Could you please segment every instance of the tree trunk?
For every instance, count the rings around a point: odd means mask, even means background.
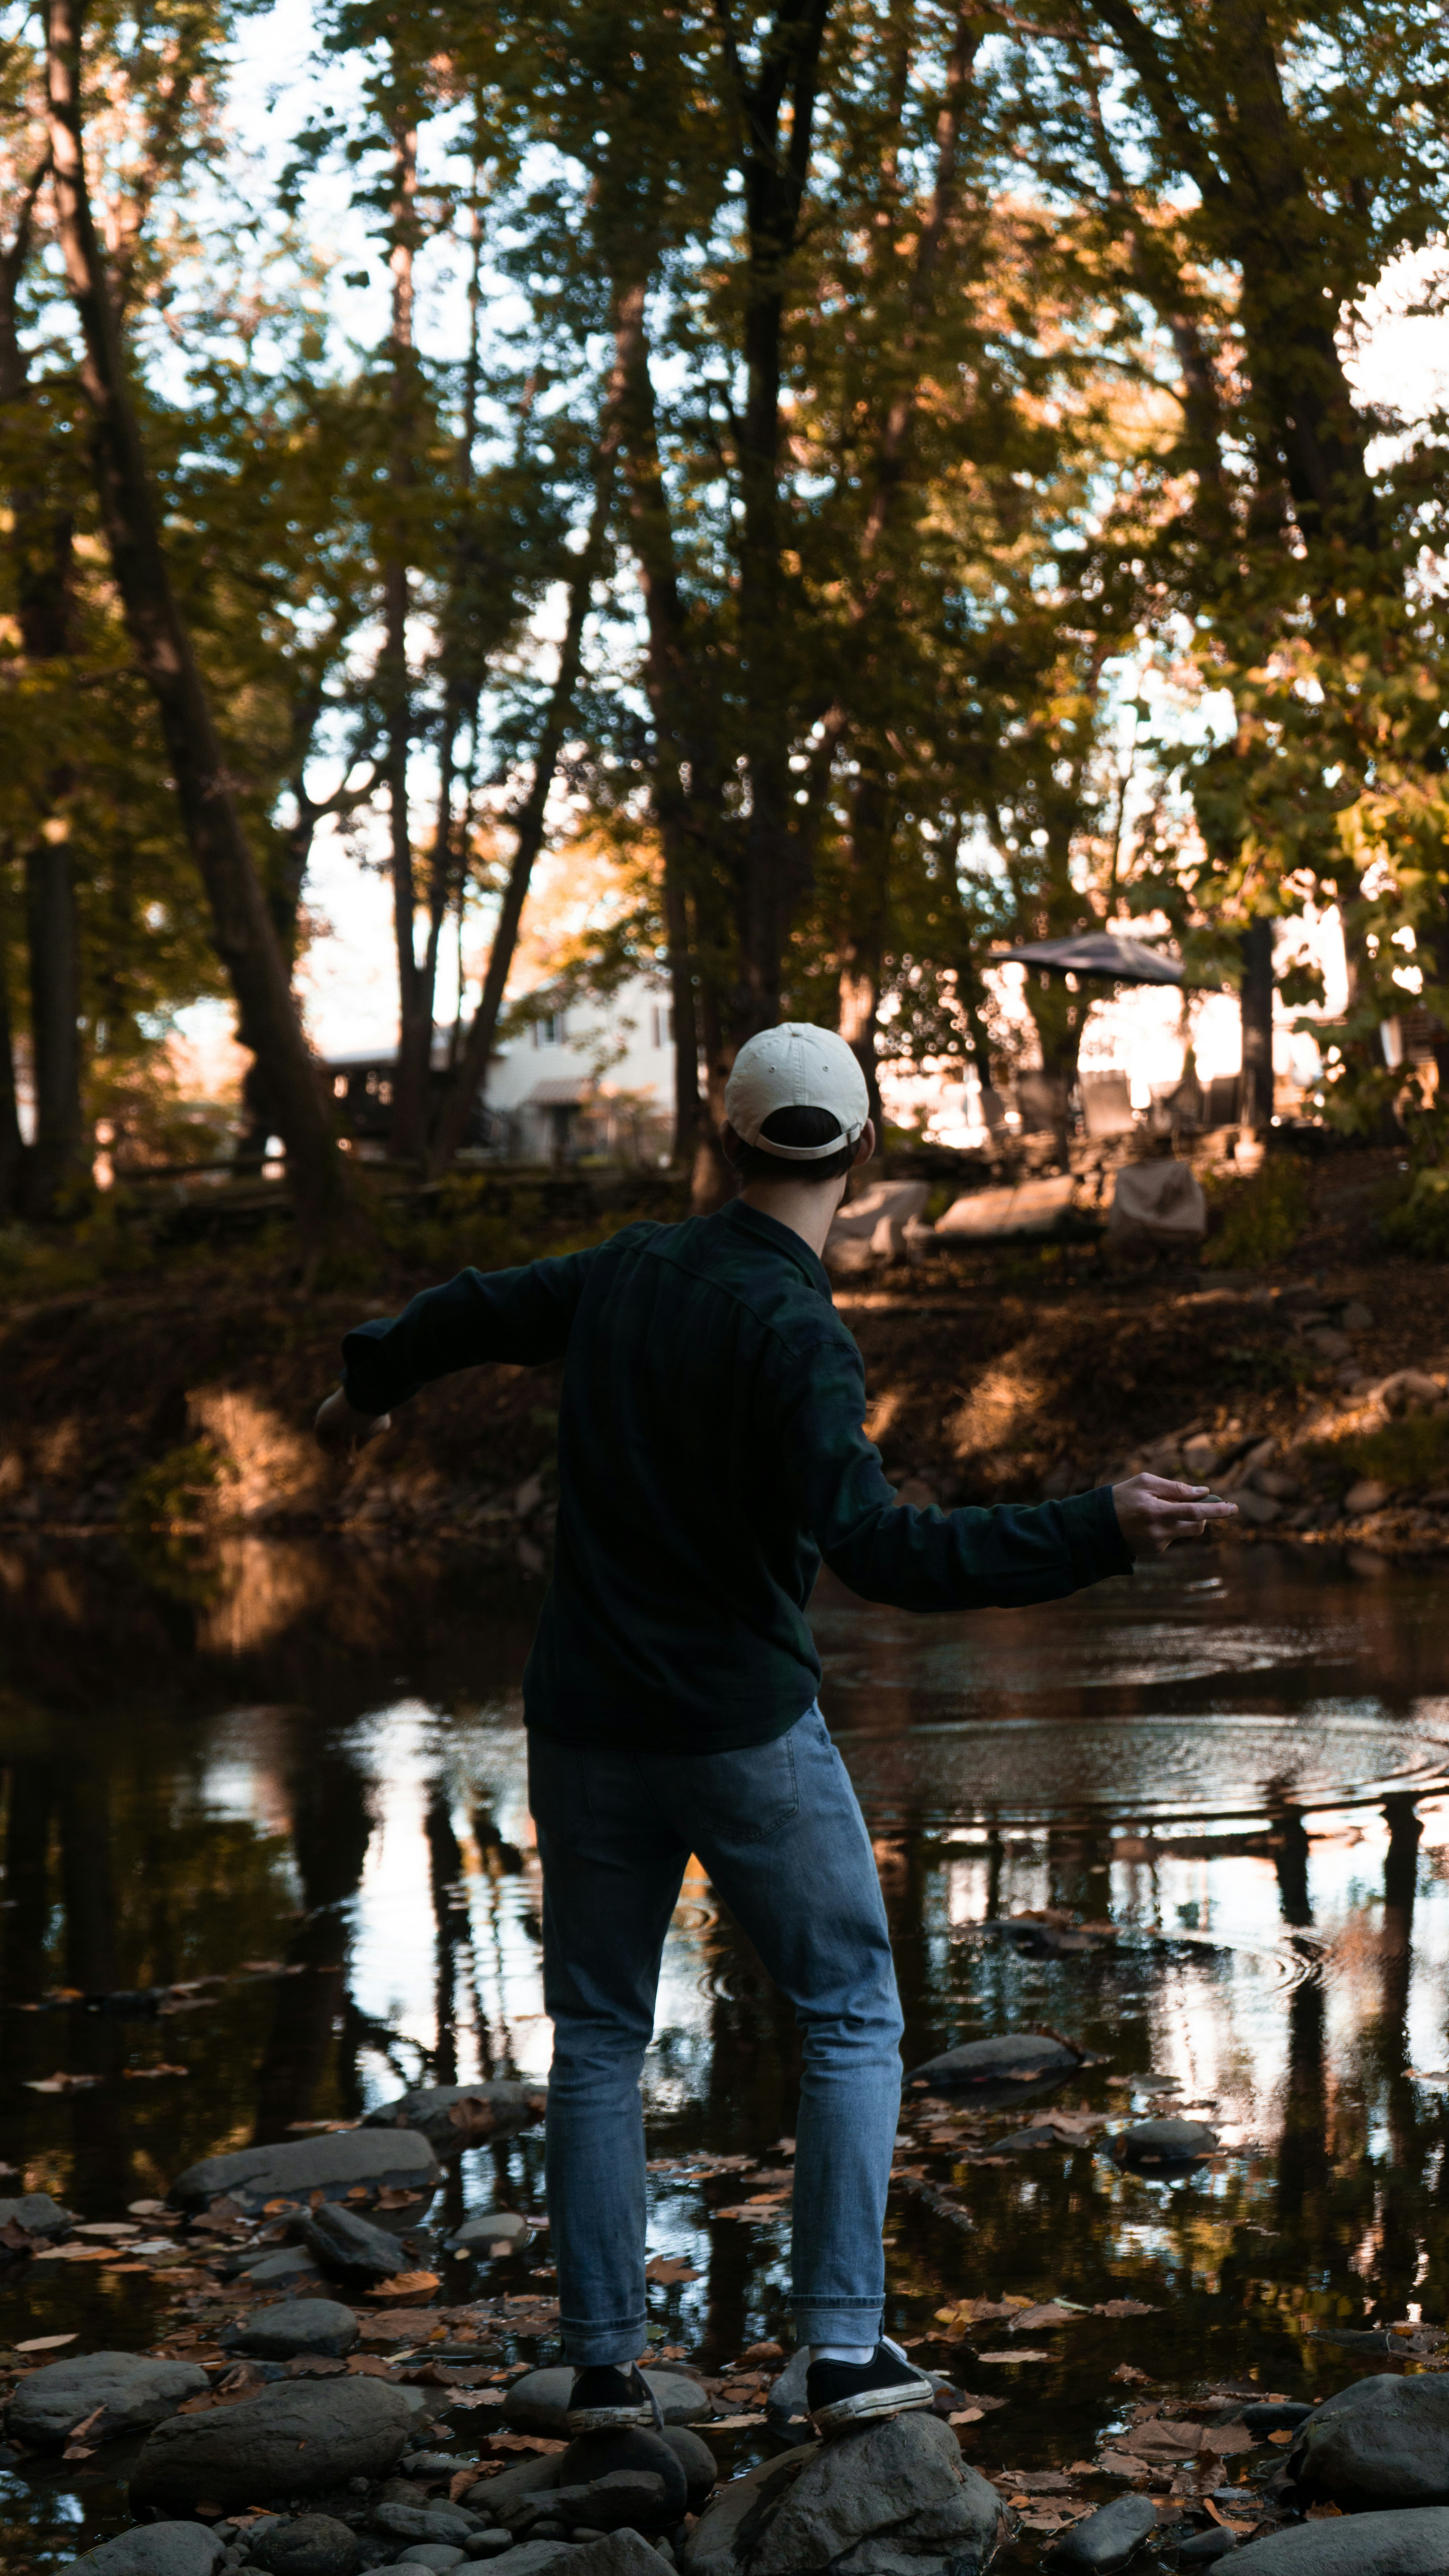
[[[80,84],[81,0],[47,0],[48,103],[58,234],[84,346],[79,376],[92,415],[92,461],[108,549],[136,659],[157,704],[184,830],[208,896],[216,946],[236,996],[242,1042],[255,1054],[286,1150],[300,1233],[310,1264],[345,1207],[345,1177],[252,856],[240,824],[208,694],[174,593],[85,175]]]
[[[1255,919],[1241,936],[1242,968],[1240,995],[1242,1052],[1240,1124],[1244,1136],[1261,1136],[1271,1124],[1273,1099],[1273,1063],[1274,927],[1271,918]]]
[[[24,863],[29,961],[35,1132],[26,1180],[27,1213],[46,1218],[62,1208],[68,1192],[85,1179],[78,1002],[79,976],[76,894],[69,838],[42,836],[27,849]]]
[[[12,1221],[17,1211],[24,1154],[16,1094],[13,1036],[10,1013],[10,962],[12,949],[9,892],[11,852],[0,847],[0,1226]]]
[[[535,756],[529,792],[514,820],[516,845],[492,943],[480,1001],[456,1067],[440,1105],[427,1159],[430,1172],[443,1170],[463,1143],[473,1104],[484,1088],[533,868],[544,842],[548,802],[564,745],[581,667],[584,630],[592,601],[593,584],[601,564],[612,505],[620,426],[622,388],[617,364],[611,369],[595,456],[593,501],[585,543],[576,557],[558,666]]]
[[[420,1159],[425,1150],[432,1025],[432,984],[417,962],[415,944],[417,893],[412,851],[408,783],[412,709],[407,644],[410,585],[408,528],[413,478],[417,386],[413,334],[417,133],[412,121],[403,118],[395,131],[390,265],[392,279],[389,498],[391,516],[383,575],[384,642],[381,675],[386,734],[385,771],[389,800],[390,858],[399,1001],[399,1040],[395,1066],[390,1142],[393,1153],[404,1160]]]

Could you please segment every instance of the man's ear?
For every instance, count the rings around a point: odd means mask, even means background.
[[[876,1143],[876,1132],[874,1123],[869,1117],[865,1123],[858,1141],[854,1157],[854,1166],[862,1165],[872,1157]]]

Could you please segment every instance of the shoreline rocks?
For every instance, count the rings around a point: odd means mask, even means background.
[[[1449,2376],[1421,2375],[1407,2379],[1385,2374],[1363,2379],[1324,2400],[1301,2430],[1289,2454],[1288,2472],[1306,2499],[1332,2503],[1349,2512],[1371,2513],[1377,2508],[1449,2507]]]
[[[1249,2542],[1233,2553],[1234,2576],[1440,2576],[1449,2563],[1449,2511],[1431,2508],[1368,2513],[1291,2528]]]
[[[361,2128],[302,2140],[249,2147],[200,2160],[172,2181],[168,2197],[174,2207],[200,2210],[219,2198],[228,2198],[246,2213],[257,2213],[273,2199],[307,2202],[317,2190],[328,2200],[339,2199],[354,2188],[397,2188],[433,2194],[442,2177],[427,2137],[405,2127],[379,2132]]]
[[[910,2071],[903,2080],[904,2091],[965,2095],[983,2107],[1033,2099],[1039,2091],[1049,2091],[1087,2067],[1103,2063],[1052,2034],[1030,2031],[966,2043],[942,2053]]]
[[[343,2358],[357,2343],[360,2328],[352,2310],[328,2299],[285,2298],[258,2310],[220,2337],[224,2349],[240,2356],[281,2362],[301,2357]]]
[[[92,2424],[85,2438],[92,2445],[149,2430],[175,2415],[183,2402],[209,2391],[208,2375],[195,2363],[122,2352],[103,2352],[55,2361],[30,2373],[18,2384],[7,2413],[8,2434],[33,2450],[50,2453],[64,2450],[75,2428],[104,2408],[99,2423]]]
[[[800,2569],[848,2567],[852,2576],[903,2576],[913,2568],[932,2576],[948,2565],[954,2576],[981,2576],[996,2546],[1002,2509],[996,2491],[962,2459],[956,2435],[936,2415],[918,2410],[788,2454],[733,2482],[706,2508],[685,2545],[686,2576],[797,2576]]]

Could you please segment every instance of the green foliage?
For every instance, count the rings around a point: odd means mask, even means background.
[[[1424,1491],[1449,1484],[1449,1410],[1409,1412],[1369,1432],[1353,1434],[1338,1442],[1322,1444],[1314,1454],[1342,1491],[1360,1477],[1370,1477],[1395,1490]]]
[[[1256,1269],[1281,1259],[1290,1251],[1309,1220],[1310,1204],[1305,1168],[1295,1156],[1269,1154],[1256,1174],[1242,1180],[1211,1173],[1203,1183],[1209,1207],[1210,1233],[1202,1257],[1206,1267]]]
[[[1449,1168],[1427,1167],[1413,1174],[1395,1195],[1379,1220],[1378,1239],[1384,1247],[1422,1260],[1449,1262]]]
[[[203,1440],[176,1447],[139,1474],[124,1497],[118,1517],[123,1536],[134,1537],[146,1533],[179,1531],[195,1524],[212,1501],[223,1478],[223,1466],[213,1445]]]

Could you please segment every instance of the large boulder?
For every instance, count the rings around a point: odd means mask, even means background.
[[[245,2357],[281,2361],[299,2357],[343,2358],[358,2341],[359,2325],[352,2309],[328,2299],[285,2298],[254,2312],[220,2338],[225,2348]]]
[[[1233,2554],[1233,2576],[1441,2576],[1449,2566],[1449,2511],[1441,2509],[1410,2509],[1347,2516],[1293,2527],[1250,2542]]]
[[[566,2410],[575,2372],[569,2367],[557,2367],[529,2372],[513,2383],[507,2394],[502,2411],[505,2422],[513,2429],[551,2437],[568,2437]],[[658,2398],[665,2424],[686,2424],[709,2420],[714,2412],[708,2395],[693,2378],[656,2367],[642,2374]]]
[[[691,2576],[800,2576],[804,2570],[848,2567],[852,2576],[928,2576],[949,2565],[953,2576],[980,2576],[996,2545],[1001,2504],[993,2488],[963,2461],[955,2434],[934,2414],[915,2411],[792,2454],[736,2484],[751,2489],[742,2506],[727,2487],[701,2517],[689,2539],[685,2560]]]
[[[299,2234],[312,2259],[324,2270],[348,2283],[364,2288],[392,2278],[411,2267],[399,2241],[387,2231],[342,2205],[326,2202],[301,2223]]]
[[[32,2449],[45,2452],[63,2451],[75,2427],[105,2409],[86,2434],[87,2445],[148,2430],[174,2415],[185,2400],[207,2393],[210,2384],[205,2372],[194,2363],[119,2352],[105,2352],[60,2360],[30,2373],[18,2383],[8,2413],[10,2437]]]
[[[524,2082],[503,2079],[415,2088],[366,2114],[364,2124],[366,2128],[403,2128],[421,2133],[439,2155],[451,2155],[493,2140],[510,2137],[542,2120],[547,2112],[547,2082]]]
[[[146,2439],[131,2477],[132,2507],[154,2505],[180,2514],[209,2499],[228,2512],[280,2496],[303,2497],[342,2486],[353,2477],[377,2478],[394,2468],[415,2422],[407,2391],[370,2376],[342,2376],[316,2381],[284,2379],[235,2404],[161,2424]]]
[[[213,2576],[224,2560],[224,2544],[217,2534],[196,2522],[157,2522],[120,2534],[70,2564],[74,2568],[95,2572],[93,2576]]]
[[[170,2186],[169,2198],[177,2207],[201,2209],[220,2196],[229,2198],[245,2211],[256,2212],[272,2199],[305,2202],[318,2190],[328,2199],[340,2198],[359,2185],[365,2189],[396,2188],[434,2192],[442,2177],[427,2138],[406,2128],[380,2134],[363,2129],[343,2131],[272,2145],[257,2145],[204,2159],[184,2171]]]
[[[1449,2377],[1428,2374],[1407,2378],[1388,2375],[1365,2378],[1324,2401],[1303,2427],[1290,2455],[1290,2473],[1308,2500],[1331,2502],[1351,2511],[1449,2505]]]
[[[972,2042],[950,2049],[911,2071],[903,2080],[906,2091],[964,2095],[984,2107],[1031,2099],[1073,2077],[1086,2065],[1099,2063],[1053,2035],[1029,2031]]]

